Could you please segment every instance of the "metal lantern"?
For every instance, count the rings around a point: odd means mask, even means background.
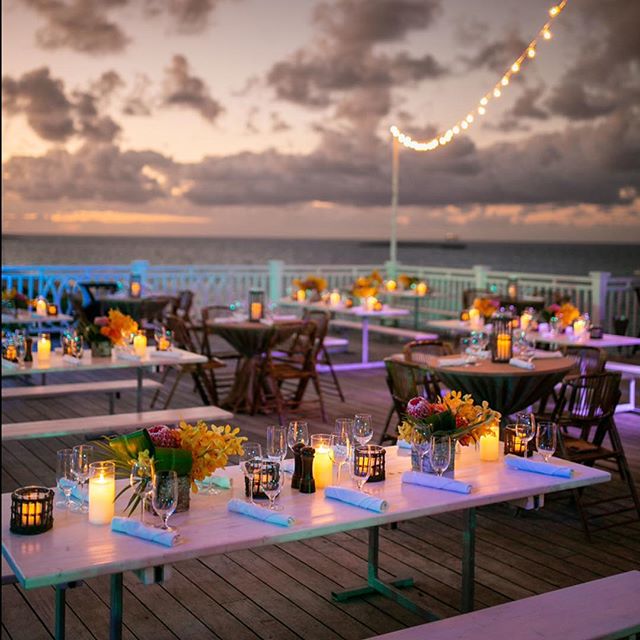
[[[512,357],[513,338],[512,315],[503,313],[494,315],[492,319],[492,323],[493,327],[491,343],[491,353],[493,362],[508,362]]]
[[[528,448],[528,442],[523,438],[517,435],[515,427],[511,426],[506,426],[504,432],[504,455],[512,454],[523,458]]]
[[[376,445],[368,445],[357,447],[354,452],[354,468],[356,471],[360,470],[365,471],[368,464],[370,464],[370,475],[367,482],[373,483],[385,480],[385,459],[386,451],[383,447]]]
[[[142,279],[141,275],[137,274],[131,274],[130,278],[129,293],[132,298],[140,298],[142,293]]]
[[[51,528],[53,524],[53,500],[54,494],[53,490],[44,487],[32,486],[16,489],[11,496],[10,532],[26,535],[32,535],[42,533]]]
[[[269,466],[263,466],[263,459],[255,459],[247,463],[251,471],[252,493],[253,499],[267,499],[267,495],[262,491],[262,483],[265,482],[272,481],[275,474],[273,468],[270,469]],[[245,475],[245,496],[248,497],[251,495],[250,491],[249,478]]]
[[[516,279],[509,279],[507,286],[507,294],[509,299],[513,301],[517,300],[519,291],[518,282]]]
[[[258,322],[264,318],[265,294],[263,290],[249,290],[249,322]]]

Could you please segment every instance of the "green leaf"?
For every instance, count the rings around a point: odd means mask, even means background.
[[[138,455],[141,451],[148,450],[151,457],[154,457],[155,448],[152,440],[147,430],[143,429],[129,434],[114,437],[109,440],[109,445],[114,452],[115,456],[120,460],[137,460]]]
[[[190,475],[193,463],[192,456],[190,452],[183,449],[175,448],[156,447],[154,458],[156,470],[174,470],[179,476],[184,475]]]
[[[456,421],[451,411],[446,411],[434,414],[422,420],[423,424],[430,426],[432,433],[450,433],[456,431]]]

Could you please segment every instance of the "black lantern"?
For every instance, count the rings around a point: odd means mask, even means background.
[[[11,496],[10,532],[26,535],[32,535],[42,533],[51,528],[53,523],[53,500],[54,494],[53,490],[44,487],[32,486],[16,489]]]
[[[492,361],[502,363],[509,362],[512,356],[513,337],[512,332],[512,323],[513,317],[509,314],[504,313],[494,315],[492,319],[493,331],[492,329],[491,349]]]
[[[245,474],[245,493],[246,497],[250,497],[252,489],[252,495],[253,499],[267,499],[266,495],[262,490],[262,484],[263,474],[269,474],[268,467],[263,467],[262,460],[258,459],[255,459],[248,462],[247,465],[251,470],[251,478],[252,486],[250,489],[249,479]],[[268,478],[264,478],[264,482],[268,480]]]
[[[509,279],[507,286],[507,294],[509,299],[513,301],[517,300],[519,291],[518,282],[516,279]]]
[[[263,290],[249,290],[249,322],[258,322],[264,318],[265,294]]]
[[[514,426],[506,426],[504,432],[504,455],[512,454],[523,458],[528,449],[528,441],[518,435]]]
[[[375,444],[357,447],[354,452],[354,468],[357,474],[364,475],[367,465],[370,465],[370,475],[367,481],[373,483],[385,480],[385,456],[386,452],[384,448]]]
[[[130,278],[129,293],[131,298],[140,298],[142,293],[142,277],[138,274],[131,274]]]

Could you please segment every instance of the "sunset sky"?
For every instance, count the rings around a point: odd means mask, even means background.
[[[478,106],[478,99],[493,87],[547,19],[550,2],[539,0],[184,0],[2,0],[3,233],[386,238],[389,232],[391,185],[391,124],[396,124],[417,140],[426,140],[445,131]],[[640,4],[637,0],[571,0],[552,28],[553,38],[543,43],[471,131],[432,153],[401,150],[399,236],[408,239],[441,239],[449,231],[466,240],[640,241]]]

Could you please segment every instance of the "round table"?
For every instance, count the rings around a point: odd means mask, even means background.
[[[435,359],[431,368],[448,388],[473,395],[476,403],[486,400],[491,408],[502,413],[503,423],[509,415],[527,408],[545,395],[551,392],[555,385],[559,383],[575,364],[575,358],[564,357],[549,359],[537,359],[533,361],[535,368],[531,370],[519,368],[507,363],[496,363],[489,361],[481,361],[474,365],[448,366],[438,366]]]

